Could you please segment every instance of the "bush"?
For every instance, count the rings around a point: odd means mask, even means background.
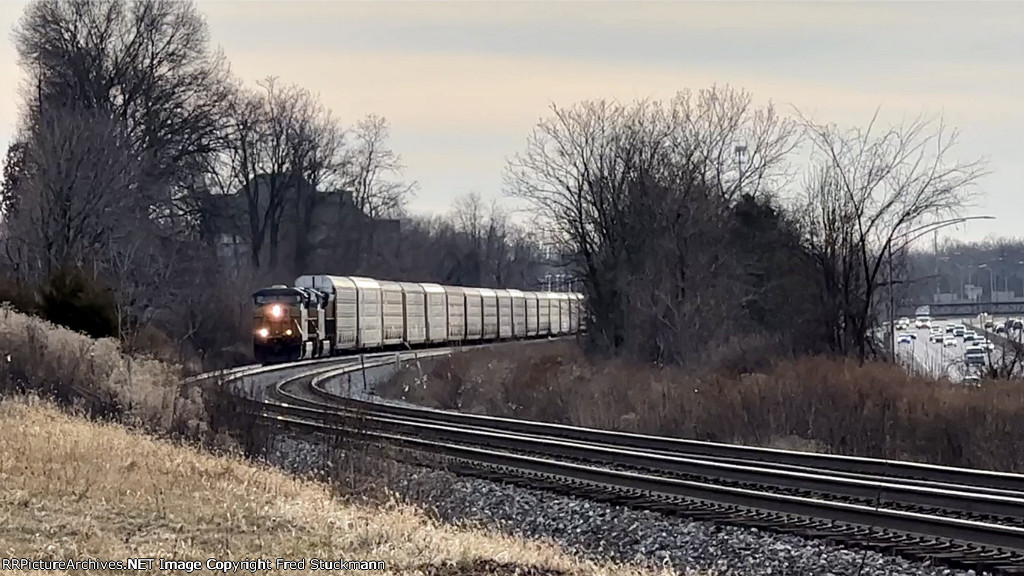
[[[142,356],[132,356],[123,352],[118,341],[111,338],[93,339],[85,335],[3,306],[0,313],[0,390],[31,391],[68,403],[77,403],[93,414],[126,422],[156,431],[201,436],[209,431],[207,403],[210,394],[197,386],[182,383],[180,367],[174,364]]]
[[[115,337],[119,335],[116,301],[110,291],[95,281],[90,282],[80,269],[61,269],[51,275],[42,289],[40,311],[42,317],[51,322],[96,338]]]

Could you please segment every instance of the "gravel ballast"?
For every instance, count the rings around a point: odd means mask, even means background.
[[[579,555],[592,559],[671,566],[681,573],[696,571],[727,575],[802,575],[865,575],[975,576],[974,572],[958,570],[794,536],[741,527],[696,521],[483,480],[459,476],[443,471],[398,463],[387,465],[388,487],[407,501],[430,508],[444,521],[494,529],[525,538],[550,538]],[[281,434],[267,456],[269,462],[300,473],[326,468],[329,454],[324,444],[307,437]]]

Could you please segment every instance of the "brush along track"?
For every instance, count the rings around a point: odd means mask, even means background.
[[[905,481],[868,476],[861,471],[836,474],[804,465],[762,466],[758,461],[738,463],[737,457],[723,457],[733,462],[694,459],[692,454],[616,450],[613,446],[559,440],[557,429],[584,430],[504,419],[504,423],[531,426],[548,434],[531,436],[474,426],[443,425],[436,416],[462,417],[466,415],[353,401],[326,393],[323,381],[356,370],[359,366],[323,369],[277,384],[270,404],[249,406],[264,418],[306,427],[317,427],[365,435],[376,441],[441,454],[457,468],[483,477],[515,478],[532,486],[556,487],[634,506],[679,512],[694,517],[762,527],[814,537],[825,537],[917,557],[928,557],[954,564],[1013,572],[1024,565],[1024,502],[1008,488],[1015,476],[996,474],[987,482],[1003,488],[976,489],[926,479]],[[986,472],[928,467],[951,476],[984,477]],[[858,466],[877,466],[877,460],[851,459]],[[501,420],[474,416],[474,422]],[[840,459],[830,458],[826,460],[833,468]],[[403,419],[394,413],[412,414]]]

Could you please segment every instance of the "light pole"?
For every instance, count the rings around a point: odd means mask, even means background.
[[[1024,273],[1022,273],[1022,298],[1024,298]],[[1024,261],[1020,261],[1019,260],[1018,265],[1024,267]],[[1007,281],[1008,283],[1008,278]]]
[[[734,146],[734,151],[738,168],[737,195],[741,195],[742,193],[743,166],[747,150],[747,146],[744,144],[738,144]]]
[[[896,356],[895,319],[895,305],[893,287],[893,271],[892,262],[893,240],[897,238],[904,238],[913,234],[910,238],[903,241],[899,246],[900,251],[918,238],[929,233],[936,232],[943,228],[974,220],[990,220],[996,218],[992,216],[975,216],[950,219],[923,225],[898,235],[894,235],[887,240],[885,248],[887,252],[889,279],[888,279],[890,346],[891,357],[895,362]]]
[[[989,302],[994,301],[994,297],[992,285],[992,270],[987,263],[983,263],[978,266],[978,270],[985,269],[989,276],[990,282],[990,289]]]

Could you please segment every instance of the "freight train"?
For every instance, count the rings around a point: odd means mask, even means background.
[[[586,323],[582,294],[571,292],[540,292],[377,280],[363,277],[316,275],[304,275],[296,279],[294,286],[276,285],[252,293],[254,308],[254,356],[261,363],[284,362],[364,351],[435,346],[568,335],[583,331]]]

